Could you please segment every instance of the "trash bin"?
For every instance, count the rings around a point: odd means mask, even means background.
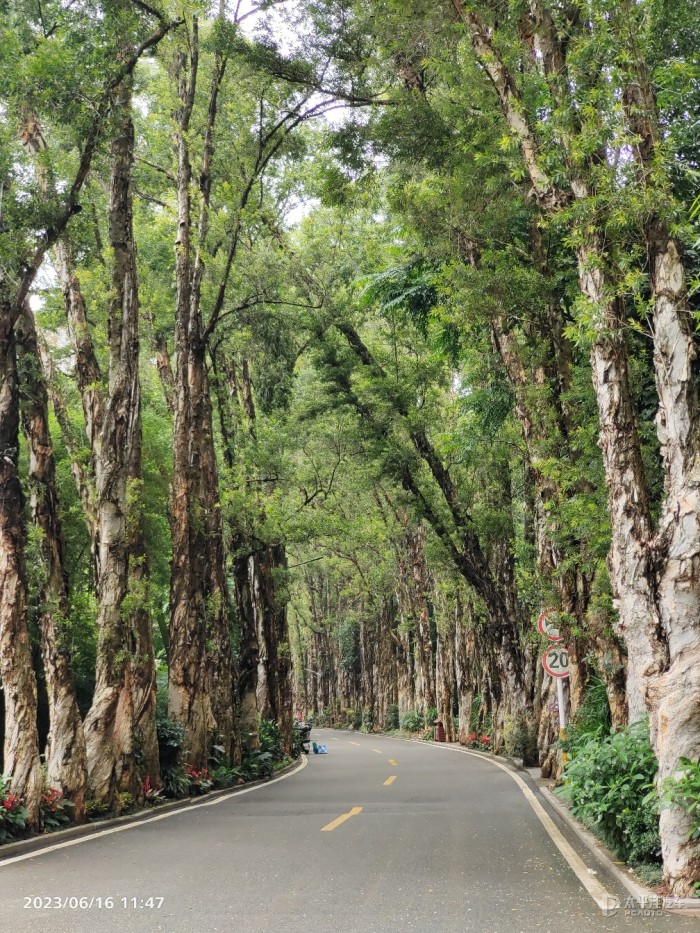
[[[436,742],[446,742],[446,735],[442,720],[435,721],[434,738]]]

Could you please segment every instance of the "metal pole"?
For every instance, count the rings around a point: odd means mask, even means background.
[[[557,680],[557,697],[559,716],[560,733],[562,738],[567,724],[565,704],[564,683],[564,678],[558,677]]]

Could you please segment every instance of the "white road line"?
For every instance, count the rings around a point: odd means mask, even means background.
[[[603,913],[607,915],[610,909],[618,904],[618,898],[611,895],[585,864],[566,839],[523,779],[504,764],[492,758],[488,758],[465,749],[458,749],[443,745],[426,745],[421,746],[470,755],[499,768],[508,774],[518,785],[546,831],[581,883]]]
[[[12,857],[0,861],[0,870],[6,866],[41,856],[48,853],[77,845],[110,835],[141,827],[176,816],[185,814],[205,806],[212,806],[230,800],[232,797],[261,790],[296,774],[307,765],[307,758],[303,756],[300,765],[293,770],[272,780],[256,786],[233,791],[214,800],[205,801],[140,820],[55,844],[35,851]]]

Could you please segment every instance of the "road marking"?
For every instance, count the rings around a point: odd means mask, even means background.
[[[383,754],[383,752],[381,750],[374,748],[371,750],[379,754]]]
[[[360,747],[361,743],[353,742],[355,741],[350,741],[350,744],[355,746]]]
[[[291,771],[274,779],[253,787],[233,791],[214,800],[201,802],[143,819],[56,844],[28,853],[4,859],[0,858],[0,870],[6,866],[30,859],[39,857],[50,852],[77,845],[110,835],[144,826],[148,826],[155,822],[182,815],[205,806],[213,806],[231,799],[232,797],[257,791],[290,777],[306,767],[308,760],[304,755],[298,767]]]
[[[608,915],[610,910],[618,901],[591,873],[583,861],[563,835],[524,780],[504,764],[495,760],[465,749],[458,749],[443,745],[425,746],[470,755],[499,768],[506,773],[516,782],[546,831],[580,882],[590,895],[604,914]]]
[[[388,786],[392,784],[396,779],[398,775],[391,775],[384,783],[383,781],[383,786]]]
[[[321,831],[331,831],[335,829],[350,818],[357,815],[363,811],[363,807],[354,807],[349,812],[344,814],[322,827]]]
[[[397,766],[397,761],[394,759],[388,759],[390,765],[391,764],[393,766]]]

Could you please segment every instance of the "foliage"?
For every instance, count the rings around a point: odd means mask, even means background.
[[[103,801],[90,798],[86,800],[85,808],[86,812],[86,819],[91,820],[97,819],[109,813],[109,807],[107,803]]]
[[[242,769],[238,768],[232,768],[223,764],[211,770],[210,775],[214,787],[223,789],[232,787],[244,781]]]
[[[26,826],[27,812],[19,796],[10,790],[11,782],[10,778],[0,774],[0,844],[21,835]]]
[[[676,771],[664,781],[662,789],[662,804],[674,804],[682,808],[690,817],[691,825],[688,835],[688,839],[696,839],[700,837],[700,759],[694,761],[685,757],[680,757]]]
[[[657,762],[649,741],[647,722],[639,722],[622,731],[600,738],[590,738],[578,747],[575,755],[566,767],[564,777],[565,783],[561,793],[570,800],[572,812],[601,837],[617,856],[626,861],[641,862],[658,859],[659,854],[658,817],[659,805],[655,784]]]
[[[421,712],[414,710],[412,711],[408,711],[402,714],[400,720],[400,728],[409,732],[416,732],[424,727],[424,719]]]
[[[502,735],[505,754],[514,758],[521,759],[525,764],[537,763],[537,740],[525,717],[521,715],[506,718]]]
[[[278,724],[273,720],[261,718],[258,726],[259,748],[261,752],[270,754],[273,760],[278,761],[284,759],[283,739]]]
[[[184,763],[180,760],[183,746],[183,731],[180,724],[165,717],[159,717],[157,721],[157,733],[163,793],[165,797],[180,798],[188,795],[190,781],[185,770]]]
[[[64,798],[61,789],[45,787],[42,792],[40,806],[40,820],[43,827],[49,830],[55,829],[70,822],[72,818],[71,814],[74,804],[70,801]]]
[[[147,775],[144,781],[143,788],[143,796],[144,802],[148,805],[156,805],[161,802],[164,794],[163,788],[154,788],[151,784],[150,776]]]
[[[596,675],[589,682],[582,702],[575,712],[571,722],[566,728],[566,737],[561,743],[563,750],[572,756],[576,756],[578,748],[584,745],[590,740],[599,740],[605,737],[610,733],[611,725],[611,717],[605,682],[601,677]]]
[[[390,704],[387,708],[384,725],[384,731],[393,731],[399,729],[399,707],[395,704]]]
[[[467,747],[488,751],[491,746],[491,736],[485,734],[481,734],[477,732],[470,732],[467,736]]]
[[[188,764],[184,764],[184,770],[188,783],[187,792],[188,796],[197,796],[205,794],[213,787],[214,781],[207,768],[196,768]]]

